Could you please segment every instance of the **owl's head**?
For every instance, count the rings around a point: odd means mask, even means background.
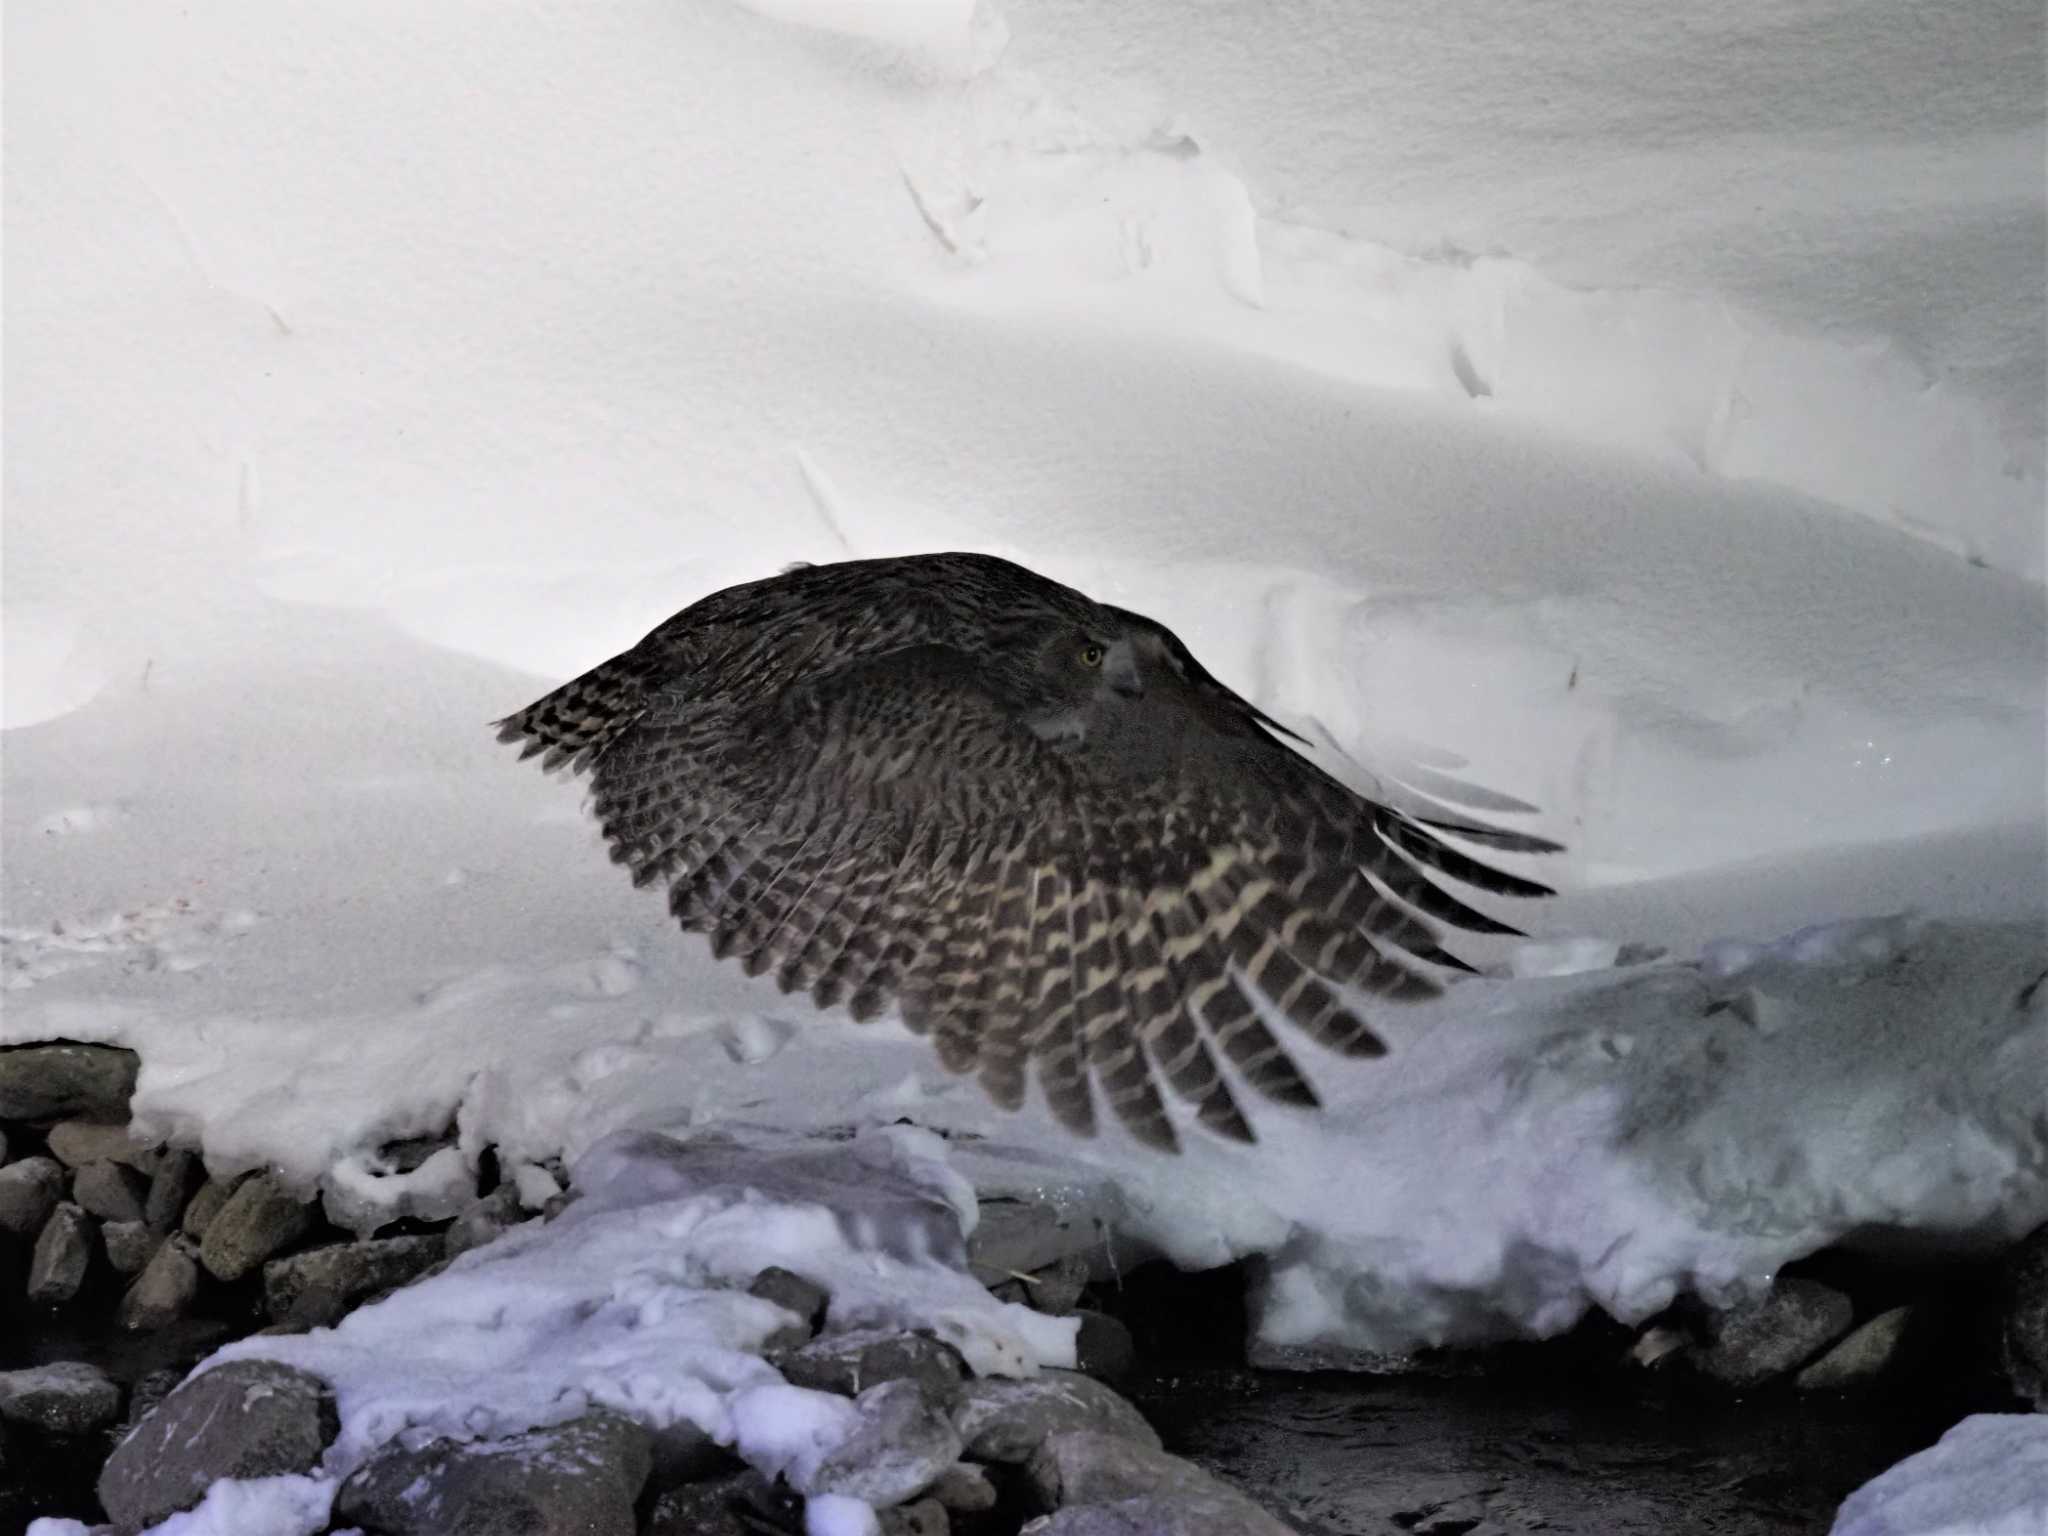
[[[1148,695],[1181,682],[1180,669],[1152,626],[1113,609],[1100,607],[1087,614],[1062,614],[1032,626],[1006,627],[986,658],[991,686],[1042,739],[1065,742],[1100,736],[1104,730],[1143,710]]]

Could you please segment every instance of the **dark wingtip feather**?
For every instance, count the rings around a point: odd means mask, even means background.
[[[1434,831],[1444,832],[1506,852],[1534,854],[1554,854],[1566,851],[1565,845],[1539,836],[1503,829],[1437,818],[1415,817],[1417,823]]]

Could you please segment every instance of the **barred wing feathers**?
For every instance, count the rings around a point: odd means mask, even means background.
[[[1513,853],[1553,850],[1546,841],[1454,818],[1432,821],[1358,797],[1259,729],[1250,706],[1205,678],[1225,702],[1217,749],[1174,772],[1134,775],[1108,755],[1045,743],[979,684],[973,658],[941,645],[918,644],[785,671],[787,687],[706,695],[627,653],[506,721],[507,738],[594,773],[596,811],[614,858],[641,884],[666,882],[673,915],[751,972],[867,1019],[894,1003],[955,1072],[974,1072],[995,1102],[1018,1106],[1034,1073],[1052,1113],[1077,1134],[1094,1133],[1100,1103],[1147,1145],[1178,1150],[1165,1095],[1184,1100],[1213,1132],[1251,1141],[1239,1085],[1279,1102],[1314,1106],[1317,1094],[1272,1027],[1280,1019],[1340,1055],[1377,1056],[1386,1049],[1350,998],[1414,999],[1441,991],[1433,966],[1455,963],[1424,918],[1479,932],[1514,931],[1462,902],[1433,877],[1519,897],[1549,889],[1484,865],[1443,841],[1438,831]]]

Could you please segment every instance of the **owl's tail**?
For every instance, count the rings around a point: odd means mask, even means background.
[[[499,741],[520,743],[522,760],[543,753],[542,766],[549,771],[567,765],[573,773],[583,771],[638,720],[647,707],[649,666],[633,652],[623,653],[568,682],[519,711],[497,722]]]

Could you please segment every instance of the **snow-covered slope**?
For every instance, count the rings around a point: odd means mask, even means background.
[[[1260,7],[1130,8],[705,3],[603,7],[8,7],[4,795],[5,1038],[123,1038],[145,1052],[139,1109],[231,1164],[272,1160],[313,1179],[380,1139],[461,1122],[466,1145],[535,1159],[625,1127],[926,1121],[986,1138],[960,1159],[982,1181],[1085,1187],[1183,1260],[1276,1253],[1267,1339],[1379,1349],[1560,1324],[1591,1299],[1636,1314],[1680,1284],[1733,1285],[1855,1227],[1916,1224],[1971,1237],[2039,1216],[2040,1128],[2012,1109],[2043,1022],[2013,1002],[2042,967],[2044,760],[2041,482],[2038,30],[2001,5],[1938,40],[1902,9],[1727,8],[1680,38],[1650,11],[1566,13],[1543,39],[1361,5],[1342,26]],[[520,768],[483,727],[702,593],[789,562],[947,547],[992,548],[1171,623],[1222,676],[1313,736],[1339,772],[1427,745],[1528,801],[1569,848],[1535,946],[1474,952],[1504,973],[1392,1020],[1396,1059],[1350,1073],[1316,1062],[1335,1107],[1317,1123],[1268,1114],[1262,1148],[1161,1161],[993,1114],[899,1031],[823,1018],[711,964],[606,864],[568,786]],[[1912,909],[1931,918],[1744,957],[1723,946]],[[1633,942],[1669,947],[1670,962],[1556,978]],[[1328,1166],[1370,1170],[1332,1204]]]

